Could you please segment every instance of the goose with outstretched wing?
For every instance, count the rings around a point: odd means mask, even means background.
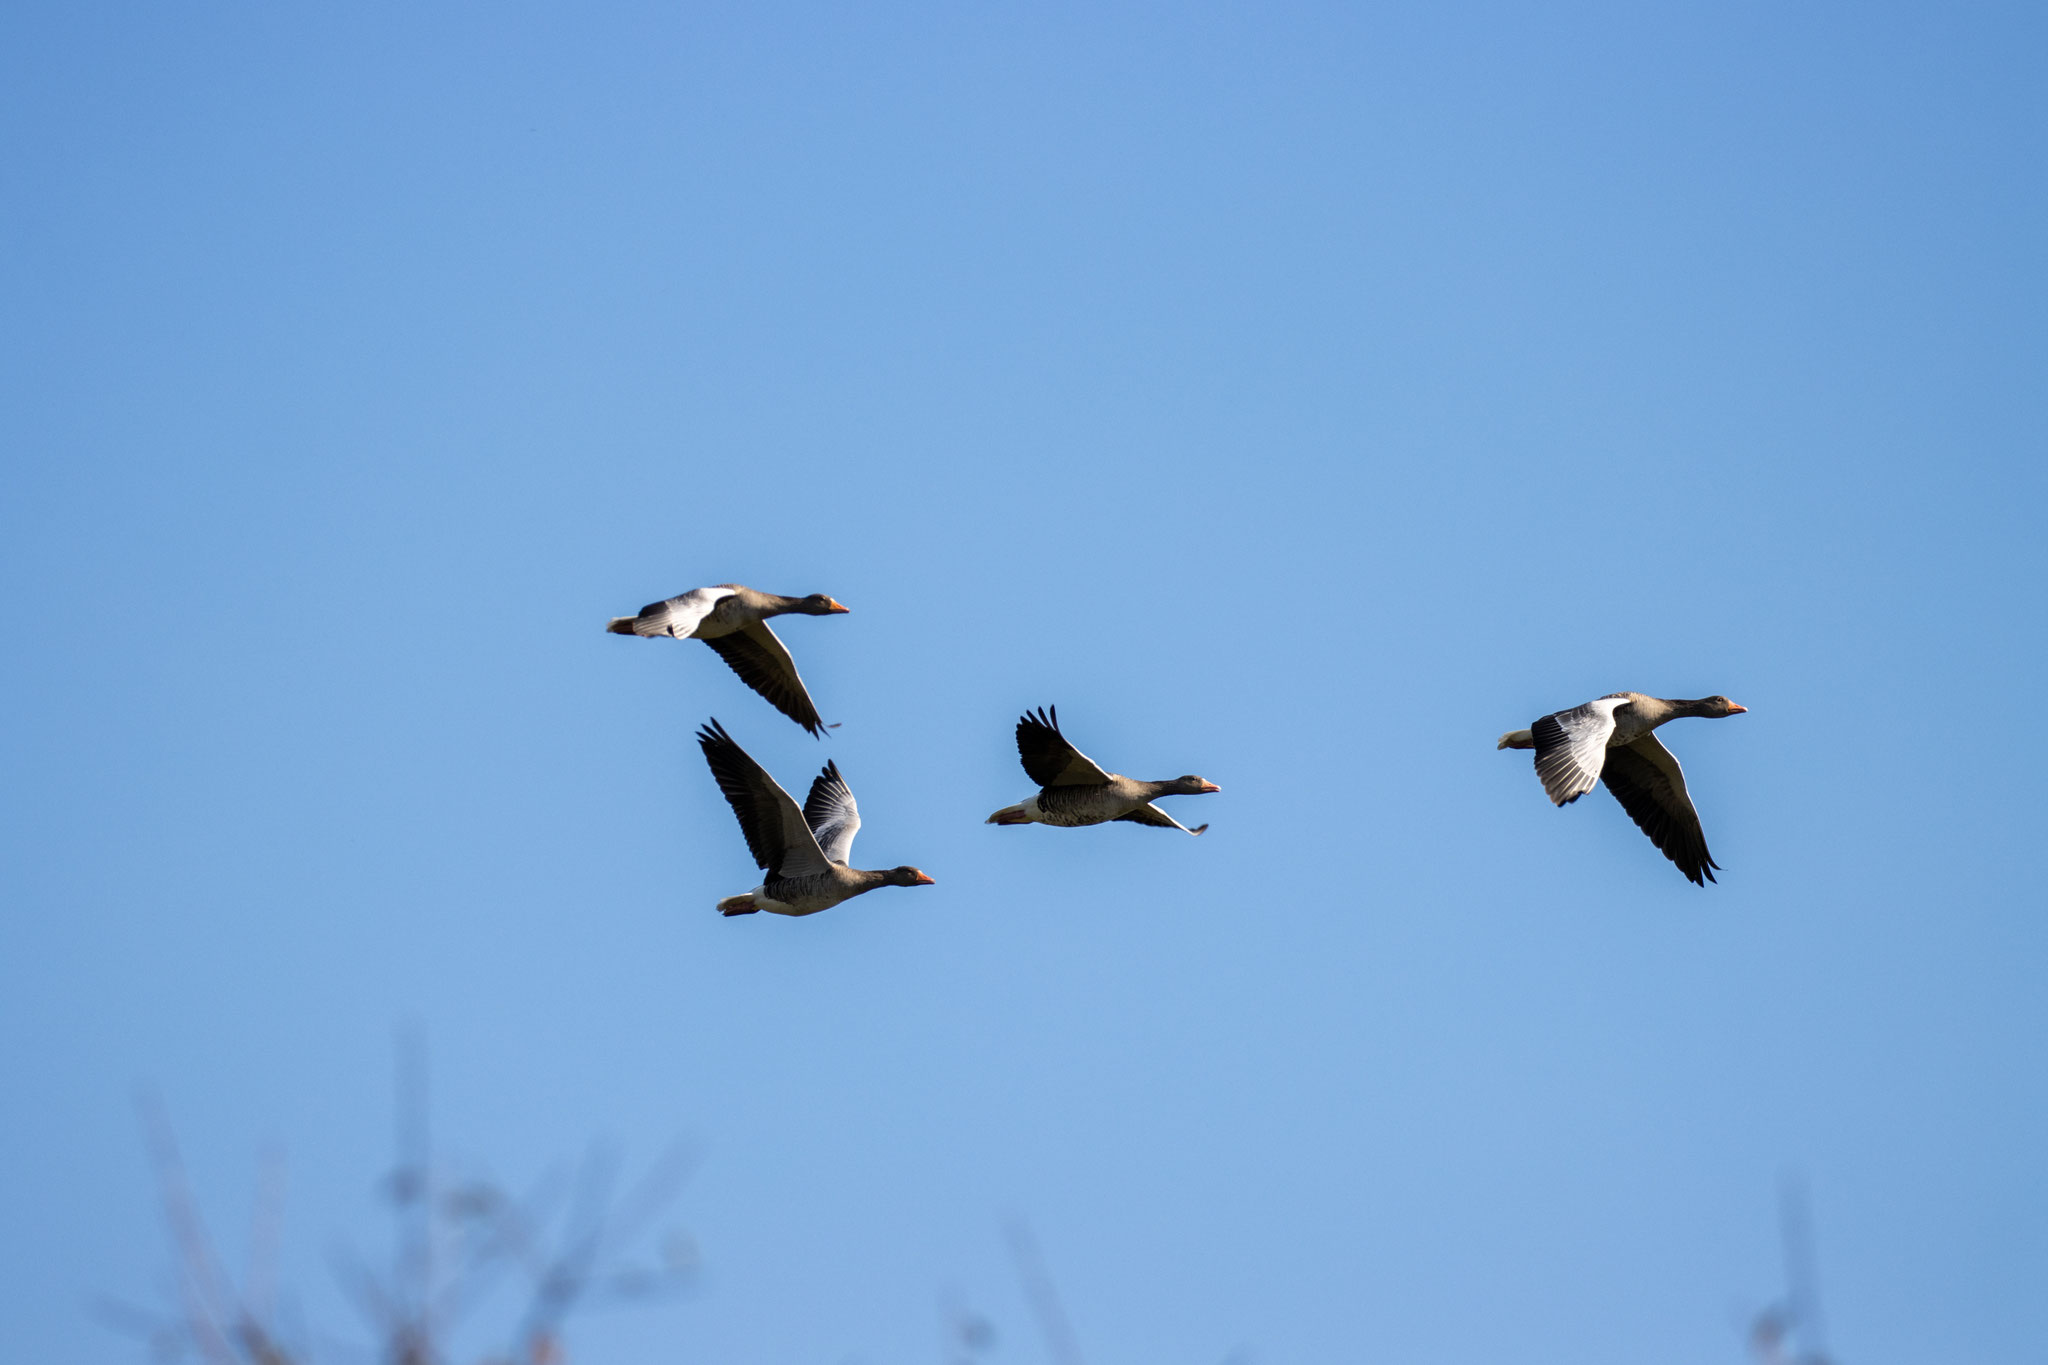
[[[802,809],[768,773],[739,746],[714,717],[696,735],[711,772],[734,813],[757,866],[766,874],[761,884],[749,892],[719,900],[717,907],[726,917],[763,911],[792,916],[811,915],[879,887],[930,885],[934,880],[911,865],[878,871],[855,870],[849,864],[852,842],[862,823],[854,797],[835,764],[829,762],[814,781]]]
[[[825,728],[788,651],[766,622],[770,617],[787,614],[827,615],[848,613],[849,609],[823,593],[799,598],[763,592],[733,583],[693,590],[643,607],[636,616],[612,618],[606,629],[615,634],[702,640],[719,655],[742,681],[814,736],[821,736]]]
[[[1719,695],[1696,700],[1670,700],[1624,691],[1539,718],[1530,728],[1502,735],[1496,748],[1534,750],[1534,767],[1547,796],[1559,807],[1573,803],[1601,780],[1651,842],[1695,885],[1705,886],[1719,866],[1711,857],[1679,763],[1653,732],[1664,723],[1682,717],[1725,718],[1748,710]]]
[[[1037,795],[993,813],[985,823],[1004,825],[1039,823],[1065,828],[1123,821],[1200,835],[1208,824],[1189,829],[1153,804],[1159,796],[1216,793],[1220,787],[1194,775],[1148,783],[1103,770],[1064,737],[1057,722],[1056,707],[1026,713],[1016,725],[1016,741],[1022,765],[1030,778],[1041,785]]]

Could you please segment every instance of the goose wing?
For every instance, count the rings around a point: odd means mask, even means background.
[[[1016,725],[1016,740],[1022,765],[1030,778],[1042,787],[1107,784],[1111,776],[1068,742],[1059,729],[1055,707],[1026,713]]]
[[[1118,821],[1127,821],[1157,827],[1178,829],[1193,835],[1200,835],[1210,826],[1206,823],[1190,829],[1153,804],[1149,803],[1114,819]]]
[[[824,726],[788,651],[764,620],[752,620],[737,631],[704,640],[747,685],[814,736],[822,735]]]
[[[834,863],[849,864],[853,840],[862,824],[855,799],[836,766],[836,762],[828,761],[820,775],[813,781],[802,811],[803,816],[826,858]]]
[[[1534,766],[1548,796],[1558,806],[1569,804],[1592,789],[1599,778],[1609,752],[1607,744],[1615,729],[1614,712],[1629,701],[1626,697],[1605,697],[1578,707],[1541,717],[1530,727],[1535,749]]]
[[[1689,798],[1680,764],[1651,732],[1626,745],[1608,750],[1602,780],[1634,822],[1692,883],[1703,886],[1711,880],[1718,865],[1711,859],[1695,807]]]
[[[785,790],[738,745],[714,718],[696,736],[716,782],[733,810],[754,859],[770,879],[799,877],[826,871],[830,865],[803,814]]]
[[[643,607],[636,616],[614,618],[606,628],[612,633],[639,635],[644,637],[667,636],[688,639],[722,599],[734,595],[731,585],[701,588]]]

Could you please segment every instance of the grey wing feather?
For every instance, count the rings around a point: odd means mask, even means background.
[[[730,588],[697,588],[670,599],[646,605],[634,618],[615,618],[607,627],[612,633],[631,634],[647,637],[666,636],[688,639],[721,599],[732,595]]]
[[[803,808],[803,815],[826,858],[834,863],[849,864],[852,843],[862,824],[856,801],[834,762],[828,761],[820,775],[814,779]]]
[[[756,620],[735,632],[704,640],[747,685],[814,736],[822,735],[824,726],[789,653],[765,622]]]
[[[1016,740],[1022,765],[1030,778],[1042,787],[1107,784],[1111,776],[1069,743],[1058,728],[1056,708],[1042,708],[1035,713],[1027,712],[1016,725]]]
[[[827,871],[830,865],[803,814],[785,790],[738,745],[714,718],[697,733],[698,741],[714,777],[735,814],[755,862],[771,879],[799,877]]]
[[[1636,824],[1680,871],[1697,886],[1714,880],[1713,872],[1718,866],[1710,856],[1696,810],[1689,798],[1679,761],[1651,734],[1646,734],[1629,744],[1609,750],[1602,778],[1608,788]]]
[[[1180,823],[1155,805],[1149,803],[1114,819],[1156,827],[1177,829],[1192,835],[1200,835],[1210,826],[1206,823],[1190,829]]]
[[[1558,806],[1571,803],[1592,789],[1601,773],[1608,752],[1607,742],[1614,730],[1613,705],[1602,706],[1604,699],[1539,718],[1531,727],[1535,750],[1534,767],[1549,798]]]

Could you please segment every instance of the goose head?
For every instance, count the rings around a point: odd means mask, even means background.
[[[851,610],[825,594],[815,593],[798,600],[791,609],[803,614],[819,615],[847,613]]]
[[[882,872],[883,884],[898,886],[934,885],[936,881],[917,868],[905,865]]]
[[[1704,699],[1695,704],[1695,715],[1708,718],[1721,718],[1746,712],[1748,708],[1733,702],[1726,697],[1717,694]]]
[[[1220,787],[1198,776],[1192,775],[1184,775],[1165,784],[1166,790],[1161,795],[1192,794],[1207,794],[1220,792]]]

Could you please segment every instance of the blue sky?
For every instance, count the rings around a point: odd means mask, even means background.
[[[1846,1363],[2036,1360],[2048,1331],[2048,1089],[2040,846],[2045,371],[2043,19],[2018,5],[1618,6],[116,6],[16,6],[3,21],[5,578],[5,1124],[0,1274],[21,1359],[126,1362],[142,1349],[86,1320],[91,1294],[150,1300],[170,1264],[132,1097],[161,1092],[224,1250],[238,1259],[263,1151],[291,1170],[284,1271],[318,1321],[347,1329],[327,1249],[379,1235],[371,1184],[390,1158],[393,1035],[410,1020],[427,1039],[442,1150],[516,1184],[600,1138],[645,1161],[680,1134],[702,1159],[677,1208],[707,1268],[690,1303],[588,1322],[575,1359],[935,1360],[945,1294],[997,1324],[997,1360],[1044,1360],[1002,1230],[1029,1222],[1089,1360],[1735,1361],[1743,1317],[1781,1289],[1774,1190],[1789,1169],[1810,1188],[1832,1350]],[[1672,727],[1723,878],[1697,891],[1600,794],[1558,813],[1498,733],[1620,688],[1736,698],[1749,715]],[[689,733],[712,714],[793,790],[835,757],[863,804],[857,863],[917,863],[939,880],[800,921],[712,914],[754,871]],[[784,630],[835,735],[815,743],[740,686],[706,649],[606,637],[608,615],[729,578],[854,609]],[[1210,834],[987,828],[986,813],[1027,793],[1010,726],[1046,702],[1095,758],[1138,775],[1202,773],[1225,791],[1176,806]]]

